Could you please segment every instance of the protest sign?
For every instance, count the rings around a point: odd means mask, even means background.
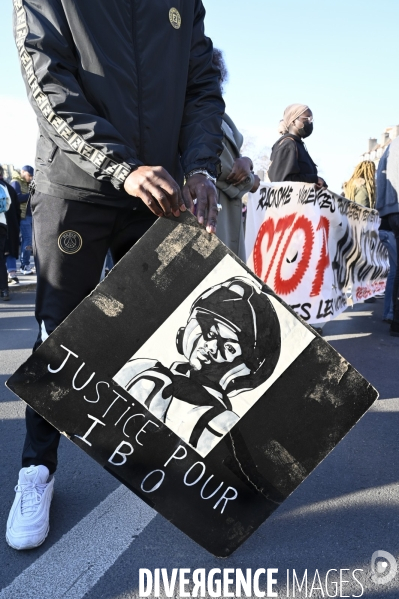
[[[389,268],[388,255],[378,236],[379,217],[377,211],[366,208],[324,189],[317,191],[313,185],[294,182],[263,183],[255,194],[249,194],[246,230],[247,265],[305,320],[311,323],[325,322],[335,317],[350,305],[384,291]]]
[[[368,382],[240,262],[215,236],[209,235],[188,212],[177,219],[159,219],[146,235],[125,256],[98,287],[87,297],[8,381],[8,387],[131,490],[198,543],[217,556],[227,556],[249,537],[336,445],[376,399],[377,393]]]

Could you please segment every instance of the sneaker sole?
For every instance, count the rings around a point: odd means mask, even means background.
[[[33,549],[38,547],[42,545],[46,539],[48,535],[50,528],[50,526],[48,526],[47,530],[43,539],[38,543],[37,544],[26,547],[21,548],[14,545],[11,542],[6,533],[6,541],[9,546],[14,549],[19,551],[23,551]]]

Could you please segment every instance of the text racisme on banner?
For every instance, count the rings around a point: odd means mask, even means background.
[[[295,182],[263,183],[257,192],[249,195],[246,229],[247,265],[305,320],[313,323],[329,321],[351,305],[384,291],[389,268],[388,257],[385,249],[380,242],[378,234],[379,217],[377,212],[363,207],[325,189],[317,191],[313,185]]]

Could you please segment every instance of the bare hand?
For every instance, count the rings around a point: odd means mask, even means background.
[[[252,161],[247,157],[240,157],[235,160],[232,170],[226,178],[226,182],[236,185],[236,186],[245,181],[250,175],[252,171]]]
[[[319,189],[326,188],[327,190],[327,185],[325,181],[322,178],[318,177],[318,181],[315,185],[316,189],[321,190]]]
[[[260,185],[260,179],[258,175],[254,175],[254,182],[253,186],[250,191],[251,193],[255,193],[258,189]]]
[[[208,213],[206,227],[207,233],[216,233],[216,227],[218,214],[217,205],[217,191],[215,186],[212,181],[208,179],[205,175],[199,173],[189,177],[183,188],[183,197],[186,204],[191,210],[193,206],[193,200],[197,198],[197,219],[200,224],[204,225],[205,214]]]
[[[176,182],[163,167],[140,166],[128,176],[124,184],[124,188],[129,195],[140,198],[155,215],[168,217],[172,215],[178,217],[180,213],[186,210],[179,186]]]

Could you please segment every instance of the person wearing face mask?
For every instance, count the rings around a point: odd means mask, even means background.
[[[313,116],[312,112],[308,106],[303,104],[292,104],[285,109],[283,118],[280,122],[279,129],[281,136],[273,146],[271,156],[271,163],[268,170],[268,174],[269,180],[273,182],[290,181],[296,181],[308,183],[314,183],[317,189],[327,188],[327,184],[322,178],[318,176],[317,166],[310,157],[303,140],[311,135],[313,131]]]

